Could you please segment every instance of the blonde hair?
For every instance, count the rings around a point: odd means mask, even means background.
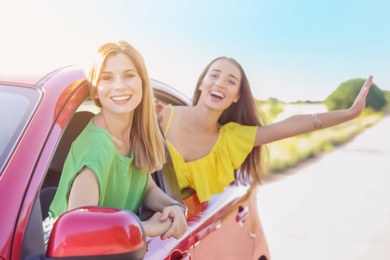
[[[219,60],[227,60],[234,64],[239,70],[241,74],[241,79],[239,93],[240,97],[236,103],[232,103],[222,114],[218,120],[219,124],[223,125],[230,122],[235,122],[242,125],[257,126],[261,127],[263,119],[257,109],[254,97],[253,97],[248,79],[245,72],[240,64],[235,59],[228,57],[222,56],[214,59],[205,67],[198,79],[193,96],[193,105],[195,106],[198,102],[201,95],[201,91],[199,88],[206,74],[213,63]],[[263,172],[262,165],[263,158],[262,155],[262,150],[266,151],[266,147],[258,146],[253,148],[239,169],[235,170],[235,181],[240,183],[249,184],[261,184],[261,176]]]
[[[99,99],[95,98],[96,87],[98,86],[103,68],[108,57],[115,55],[119,53],[123,53],[131,59],[135,66],[142,80],[143,97],[140,103],[134,111],[134,114],[130,138],[133,146],[135,165],[141,170],[147,172],[152,172],[161,169],[166,160],[166,149],[165,142],[158,124],[154,102],[153,93],[150,81],[144,60],[141,54],[135,48],[125,41],[119,41],[106,43],[100,46],[97,51],[97,56],[90,67],[86,69],[86,77],[89,83],[90,97],[98,107],[102,107]]]

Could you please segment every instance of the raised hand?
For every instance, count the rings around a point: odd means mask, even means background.
[[[162,111],[165,105],[162,102],[158,101],[155,99],[155,107],[157,115],[158,122],[160,123],[162,119],[162,115],[161,111]]]
[[[373,77],[374,76],[370,75],[363,85],[360,91],[351,107],[349,108],[357,118],[358,117],[365,107],[366,103],[366,98],[368,94],[373,81]]]

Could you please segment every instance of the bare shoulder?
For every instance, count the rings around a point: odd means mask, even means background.
[[[183,113],[187,108],[188,107],[182,106],[166,105],[162,105],[162,106],[159,110],[159,122],[162,129],[165,130],[166,127],[171,116],[172,111],[173,109],[173,116],[176,117],[181,117]]]
[[[190,111],[191,107],[187,106],[174,106],[174,109],[175,113],[179,113],[177,114],[181,113],[179,114],[188,113]]]
[[[174,116],[175,120],[179,120],[181,122],[189,117],[193,112],[192,107],[188,106],[174,106]]]

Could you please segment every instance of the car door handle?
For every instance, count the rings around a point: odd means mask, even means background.
[[[170,260],[191,260],[192,258],[191,259],[191,255],[188,251],[180,252],[179,250],[175,250],[174,253],[173,251],[170,257]]]
[[[182,256],[181,260],[191,260],[191,256],[190,253],[186,252],[184,252]]]
[[[238,208],[238,212],[236,216],[236,220],[239,225],[242,226],[245,224],[245,216],[247,215],[248,211],[248,207],[244,206],[246,207],[240,205]]]

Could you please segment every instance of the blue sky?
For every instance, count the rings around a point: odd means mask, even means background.
[[[324,100],[341,82],[354,78],[365,78],[372,73],[375,85],[385,90],[390,90],[390,1],[382,0],[266,0],[240,0],[234,1],[212,0],[199,0],[195,1],[175,0],[154,1],[148,0],[137,1],[129,0],[64,0],[8,1],[0,0],[0,29],[2,36],[0,52],[0,71],[32,69],[48,69],[52,67],[84,62],[101,43],[123,39],[131,43],[143,54],[151,77],[158,79],[191,96],[198,76],[206,64],[214,58],[223,55],[235,58],[244,68],[250,81],[254,96],[259,99],[275,97],[285,101],[308,100]]]

